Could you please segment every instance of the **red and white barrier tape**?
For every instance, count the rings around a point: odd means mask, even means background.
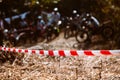
[[[15,52],[22,53],[35,54],[42,55],[57,56],[83,56],[84,55],[88,56],[92,56],[107,55],[120,55],[120,50],[54,50],[56,51],[51,50],[45,51],[47,50],[34,50],[22,49],[10,48],[0,47],[0,50],[4,51]]]

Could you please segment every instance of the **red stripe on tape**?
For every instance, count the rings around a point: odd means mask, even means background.
[[[106,55],[113,55],[107,50],[101,50],[101,52],[100,50],[101,54]]]
[[[72,54],[70,55],[74,56],[78,56],[78,53],[75,51],[73,50],[69,52]]]
[[[25,53],[28,53],[28,50],[25,50]]]
[[[16,52],[16,49],[13,49],[13,52]]]
[[[54,56],[54,54],[52,50],[49,50],[48,52],[50,56]]]
[[[0,47],[0,50],[2,50],[2,47]]]
[[[34,50],[32,50],[32,53],[35,54],[37,52]]]
[[[65,56],[65,54],[63,50],[60,50],[59,53],[60,56]]]
[[[89,50],[85,50],[84,53],[89,56],[94,56],[94,54]]]
[[[40,50],[40,54],[42,54],[43,56],[44,52],[43,50],[42,50]]]
[[[22,51],[23,50],[19,49],[18,52],[21,53]]]
[[[6,48],[4,48],[4,51],[6,51]]]
[[[8,48],[9,53],[10,52],[10,48]]]

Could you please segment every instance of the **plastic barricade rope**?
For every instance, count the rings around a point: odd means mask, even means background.
[[[85,56],[83,55],[88,56],[96,56],[103,55],[107,56],[112,55],[120,55],[120,50],[36,50],[22,49],[12,48],[0,47],[0,50],[3,51],[13,52],[22,53],[34,54],[38,55],[42,55],[55,56]]]

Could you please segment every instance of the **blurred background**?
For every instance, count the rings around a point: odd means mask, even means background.
[[[72,15],[72,11],[75,10],[77,10],[77,13],[81,15],[82,13],[87,12],[92,13],[100,22],[101,23],[102,23],[107,20],[111,20],[113,24],[111,25],[114,29],[116,34],[115,34],[118,39],[120,29],[119,24],[120,26],[120,1],[118,0],[0,0],[0,16],[3,18],[10,18],[8,22],[9,22],[12,27],[12,22],[11,24],[12,18],[13,16],[23,14],[21,13],[29,12],[29,11],[35,15],[36,15],[42,12],[43,11],[44,11],[48,12],[54,10],[52,9],[56,7],[60,10],[57,10],[60,12],[61,16],[62,17],[66,16],[68,17]]]
[[[4,17],[12,16],[13,15],[22,13],[27,11],[35,9],[33,10],[36,10],[41,8],[44,9],[52,9],[54,7],[59,7],[59,11],[63,14],[61,15],[70,15],[73,9],[79,10],[77,11],[80,13],[84,12],[88,11],[86,12],[91,12],[95,13],[100,20],[102,20],[104,18],[112,18],[116,23],[119,22],[120,17],[119,13],[120,15],[120,1],[118,0],[101,0],[103,1],[95,0],[73,0],[75,1],[71,0],[16,0],[18,1],[14,0],[1,0],[0,3],[0,14],[3,15],[4,15]]]

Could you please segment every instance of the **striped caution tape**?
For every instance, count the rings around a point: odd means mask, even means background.
[[[85,56],[83,55],[88,56],[93,56],[106,55],[106,56],[111,55],[119,55],[120,54],[120,50],[47,50],[49,51],[45,50],[36,50],[22,49],[10,48],[0,47],[0,50],[5,51],[13,52],[24,53],[33,54],[42,55],[57,56]]]

